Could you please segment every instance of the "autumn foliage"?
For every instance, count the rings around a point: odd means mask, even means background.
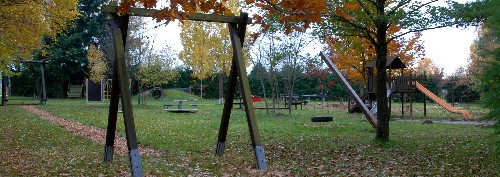
[[[79,14],[77,8],[78,0],[53,0],[49,1],[37,0],[13,0],[11,1],[0,1],[0,64],[4,66],[8,64],[12,58],[31,59],[31,55],[34,50],[41,49],[43,45],[43,40],[45,36],[55,40],[56,35],[65,31],[68,26],[71,26],[67,23],[77,18]],[[4,71],[5,67],[0,67],[0,71]]]
[[[161,8],[161,11],[158,11],[153,14],[154,18],[156,18],[158,22],[164,20],[168,21],[167,22],[175,20],[186,20],[189,15],[199,12],[210,13],[230,16],[234,16],[231,10],[225,6],[226,0],[218,1],[220,0],[171,0],[166,3],[167,5],[163,7],[158,7],[158,0],[124,0],[121,4],[118,10],[122,14],[128,13],[131,7],[141,4],[146,8]]]
[[[366,84],[367,72],[365,65],[376,57],[376,53],[375,48],[368,39],[359,37],[345,37],[341,38],[332,36],[326,38],[325,42],[328,46],[327,50],[332,50],[331,59],[340,70],[344,71],[345,75],[351,82],[356,83]],[[424,52],[424,48],[420,39],[421,35],[420,33],[416,33],[415,35],[408,39],[403,38],[391,41],[388,45],[389,55],[392,56],[398,56],[409,69],[415,64],[415,59],[422,59]]]
[[[87,56],[89,63],[88,67],[90,80],[94,81],[95,83],[99,83],[103,80],[108,69],[106,65],[106,60],[104,56],[104,53],[94,45],[90,44],[88,49],[87,52]]]

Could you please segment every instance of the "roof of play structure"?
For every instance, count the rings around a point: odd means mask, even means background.
[[[387,61],[386,63],[387,69],[393,69],[406,68],[406,67],[400,58],[396,56],[389,56],[388,58],[387,56]],[[372,60],[364,67],[369,68],[374,68],[376,65],[376,58]]]

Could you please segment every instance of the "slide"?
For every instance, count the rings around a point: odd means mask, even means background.
[[[420,83],[416,82],[416,86],[418,90],[419,90],[434,101],[447,110],[453,113],[462,114],[466,120],[472,120],[472,118],[470,114],[467,110],[458,110],[450,105],[427,89],[422,85]]]
[[[371,113],[370,112],[367,107],[360,98],[340,72],[335,66],[332,62],[332,61],[327,58],[322,52],[320,55],[322,59],[333,72],[334,75],[341,80],[341,85],[345,88],[343,89],[347,90],[351,97],[354,98],[355,103],[360,107],[363,113],[368,121],[372,126],[374,128],[376,128],[377,124],[377,120],[375,115]]]

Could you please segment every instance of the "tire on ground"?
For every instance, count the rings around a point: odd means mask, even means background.
[[[318,116],[311,118],[311,121],[314,122],[326,122],[333,121],[333,117],[331,116]]]

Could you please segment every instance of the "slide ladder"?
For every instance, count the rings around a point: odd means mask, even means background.
[[[366,105],[365,105],[361,99],[350,85],[342,74],[335,66],[332,62],[332,61],[327,58],[322,52],[320,55],[322,59],[333,72],[334,75],[341,80],[341,85],[345,88],[343,89],[347,90],[351,97],[354,98],[355,103],[360,107],[365,117],[372,126],[374,128],[378,127],[377,126],[377,119],[375,115],[371,113],[370,112]]]
[[[416,86],[418,90],[425,94],[426,96],[430,98],[444,108],[450,112],[460,114],[462,114],[465,119],[468,120],[472,120],[472,118],[470,114],[467,110],[459,110],[447,103],[443,100],[441,99],[426,88],[418,82],[416,82]]]

